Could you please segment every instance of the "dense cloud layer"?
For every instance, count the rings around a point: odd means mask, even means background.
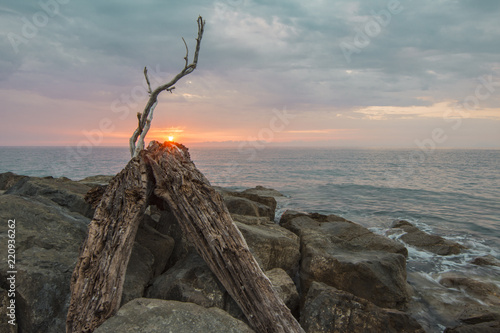
[[[442,128],[450,135],[444,146],[477,146],[500,147],[500,42],[500,2],[463,0],[423,1],[402,0],[368,1],[261,1],[239,0],[167,2],[158,0],[141,1],[86,1],[64,0],[21,1],[5,0],[0,7],[0,92],[2,115],[1,144],[75,144],[85,137],[83,132],[98,128],[103,117],[113,120],[113,131],[106,133],[104,144],[125,144],[135,125],[135,113],[144,106],[146,100],[137,93],[143,83],[142,69],[145,65],[165,80],[178,72],[183,65],[184,47],[181,39],[183,35],[193,51],[197,16],[201,14],[207,21],[198,70],[178,84],[174,94],[162,97],[153,125],[158,134],[166,128],[182,129],[185,141],[242,141],[257,137],[260,129],[268,127],[275,109],[286,109],[296,117],[281,131],[274,133],[273,140],[287,142],[319,142],[336,145],[414,145],[414,141],[431,136],[433,128]],[[127,114],[116,112],[117,108],[127,108]]]

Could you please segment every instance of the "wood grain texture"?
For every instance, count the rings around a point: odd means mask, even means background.
[[[111,181],[104,194],[89,226],[87,238],[82,246],[78,260],[71,279],[71,297],[66,326],[66,332],[91,332],[117,311],[120,304],[125,274],[138,226],[146,208],[153,188],[144,159],[140,156],[131,160],[125,168]]]
[[[152,142],[149,147],[129,162],[125,169],[112,180],[103,196],[89,227],[88,236],[82,247],[71,281],[71,298],[67,321],[67,333],[91,332],[117,311],[120,303],[125,274],[138,226],[149,203],[159,204],[173,213],[186,236],[194,245],[201,256],[240,307],[254,329],[258,332],[289,333],[305,332],[273,289],[270,281],[262,271],[250,251],[244,238],[233,222],[221,195],[214,190],[208,181],[191,160],[187,148],[180,144]]]
[[[157,197],[165,201],[176,218],[187,237],[194,245],[199,253],[242,310],[250,323],[257,332],[304,332],[289,310],[275,292],[270,281],[262,271],[249,249],[242,235],[233,222],[220,194],[213,189],[209,182],[193,163],[186,148],[180,144],[170,143],[160,144],[152,141],[145,155],[152,170],[156,182],[154,192]]]

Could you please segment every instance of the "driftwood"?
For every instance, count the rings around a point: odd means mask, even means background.
[[[138,226],[148,205],[150,195],[153,188],[144,159],[139,156],[131,160],[128,164],[111,182],[107,188],[97,208],[89,228],[87,238],[82,246],[78,260],[72,276],[71,285],[71,297],[66,326],[66,332],[91,332],[116,312],[120,305],[125,274]]]
[[[117,311],[120,302],[124,276],[138,222],[149,201],[161,202],[174,214],[185,234],[229,293],[238,304],[250,323],[257,332],[304,332],[289,310],[273,290],[271,283],[261,270],[241,234],[234,224],[221,196],[213,189],[208,181],[192,162],[186,147],[181,144],[152,142],[146,151],[142,151],[113,181],[107,189],[97,209],[72,278],[72,295],[67,324],[67,332],[90,332]]]
[[[188,64],[189,52],[188,47],[183,37],[183,41],[186,48],[186,54],[184,58],[185,62],[184,68],[170,81],[152,90],[151,87],[146,66],[144,69],[144,74],[148,87],[149,99],[143,112],[137,114],[138,120],[138,126],[129,141],[131,156],[136,157],[140,151],[144,149],[144,139],[150,127],[153,116],[153,114],[158,102],[158,97],[161,92],[166,91],[172,92],[175,88],[175,84],[183,77],[191,73],[196,69],[198,61],[201,42],[203,36],[205,23],[205,22],[200,15],[197,20],[198,26],[198,35],[196,39],[196,45],[192,63]]]
[[[184,146],[175,144],[162,145],[153,141],[145,155],[152,169],[156,182],[154,193],[157,197],[164,200],[178,221],[186,236],[194,245],[198,252],[229,293],[238,304],[253,327],[258,332],[304,332],[283,302],[273,290],[270,280],[265,276],[249,249],[242,235],[233,222],[220,194],[213,189],[209,182],[191,161],[188,151]]]

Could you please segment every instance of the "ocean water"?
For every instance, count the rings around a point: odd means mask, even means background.
[[[427,151],[402,149],[276,148],[252,149],[211,148],[190,149],[192,159],[213,185],[241,189],[260,185],[280,190],[286,196],[279,200],[278,216],[287,209],[328,214],[336,214],[363,225],[375,232],[396,239],[401,235],[389,233],[390,226],[395,219],[406,219],[426,231],[466,245],[469,249],[460,255],[442,257],[409,246],[408,277],[410,284],[427,292],[418,293],[414,298],[413,315],[421,321],[429,332],[441,332],[445,326],[453,324],[439,308],[440,303],[467,302],[459,291],[444,291],[438,280],[445,274],[457,272],[500,286],[500,269],[493,267],[478,267],[469,263],[474,257],[490,254],[500,260],[500,150],[441,150]],[[64,176],[76,180],[93,175],[118,173],[129,160],[128,148],[95,147],[89,151],[79,151],[75,148],[59,147],[0,147],[0,172],[10,171],[31,176]]]

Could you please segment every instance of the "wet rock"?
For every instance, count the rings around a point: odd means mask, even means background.
[[[60,207],[50,200],[45,203],[33,200],[29,197],[22,197],[5,194],[0,196],[0,220],[5,221],[16,218],[16,268],[17,272],[16,285],[16,309],[19,328],[20,332],[61,332],[65,330],[65,322],[69,301],[70,279],[79,251],[79,247],[85,238],[89,219]],[[0,281],[5,281],[8,269],[7,256],[0,256]],[[1,223],[0,228],[0,234],[2,238],[1,252],[6,254],[7,223]]]
[[[47,177],[43,178],[33,177],[26,177],[19,180],[4,193],[9,194],[32,198],[49,204],[49,200],[62,207],[67,208],[70,212],[75,212],[90,218],[93,216],[93,210],[90,206],[84,199],[85,195],[89,191],[91,187],[87,185],[72,181],[66,178],[57,178]]]
[[[461,324],[453,327],[448,328],[443,332],[448,333],[487,333],[500,332],[500,313],[493,313],[485,309],[481,312],[477,313],[471,316],[471,313],[468,313],[469,317],[464,315],[461,319],[460,317]]]
[[[403,241],[408,244],[423,250],[428,251],[440,255],[451,255],[460,253],[467,248],[455,242],[450,241],[436,235],[432,235],[422,231],[407,221],[401,220],[393,222],[392,228],[397,228],[402,230],[406,233],[399,238]]]
[[[313,282],[310,287],[306,297],[300,321],[306,332],[311,333],[323,333],[336,332],[343,333],[358,332],[383,333],[392,332],[396,333],[407,332],[424,333],[422,327],[412,318],[406,314],[397,310],[383,309],[364,299],[355,296],[351,294],[326,285],[322,283]]]
[[[497,285],[493,283],[480,281],[475,279],[471,277],[462,276],[458,274],[454,273],[447,273],[443,274],[439,281],[442,285],[448,288],[452,288],[462,290],[476,298],[480,299],[483,302],[493,305],[500,305],[500,289]]]
[[[461,287],[455,282],[451,282],[458,277],[466,277],[462,274],[458,273],[448,273],[441,276],[437,275],[430,275],[423,273],[413,272],[409,274],[409,280],[412,285],[416,287],[415,294],[415,298],[419,299],[419,303],[413,304],[410,311],[417,319],[421,319],[426,322],[436,322],[446,327],[455,327],[460,323],[477,323],[482,320],[500,313],[500,305],[488,296],[482,298],[470,292],[466,291],[465,287]],[[446,287],[441,282],[446,284],[450,283],[450,287]],[[450,281],[446,281],[449,277]]]
[[[153,298],[186,302],[192,302],[204,307],[215,307],[224,308],[225,304],[225,290],[216,277],[198,254],[192,253],[182,260],[178,261],[175,265],[163,274],[155,279],[152,284],[147,290],[146,295],[149,298]]]
[[[258,262],[262,270],[265,271],[275,268],[281,268],[286,271],[289,275],[293,276],[298,269],[300,257],[300,251],[299,238],[293,233],[286,229],[273,224],[263,225],[248,225],[237,222],[234,222],[243,235],[252,253]]]
[[[178,333],[211,332],[246,333],[255,332],[248,325],[232,317],[221,309],[215,308],[205,308],[193,303],[141,298],[132,301],[120,308],[116,315],[110,318],[94,331],[96,333],[106,333],[111,332],[134,333],[138,332],[145,333],[158,333],[167,331]]]
[[[153,275],[154,256],[149,250],[137,242],[135,242],[132,251],[126,272],[123,289],[121,304],[124,304],[136,298],[140,298],[144,296],[144,292],[149,282]]]
[[[470,325],[471,324],[463,324],[456,326],[452,328],[448,328],[444,330],[444,333],[496,333],[500,332],[500,321],[490,321],[492,322],[487,322]]]
[[[463,323],[469,325],[474,325],[482,323],[489,322],[500,321],[500,313],[495,313],[487,310],[492,309],[483,307],[479,309],[475,308],[468,307],[461,315],[458,319]]]
[[[483,266],[495,266],[500,267],[500,260],[491,255],[485,255],[487,256],[477,257],[471,261],[471,263],[476,265]]]
[[[281,225],[297,233],[300,237],[302,255],[300,272],[301,288],[305,293],[314,281],[321,282],[341,290],[347,291],[372,302],[379,306],[400,309],[404,308],[409,299],[409,287],[406,281],[406,249],[400,244],[385,237],[373,234],[365,228],[337,216],[311,215],[294,212],[286,212],[282,218]]]

